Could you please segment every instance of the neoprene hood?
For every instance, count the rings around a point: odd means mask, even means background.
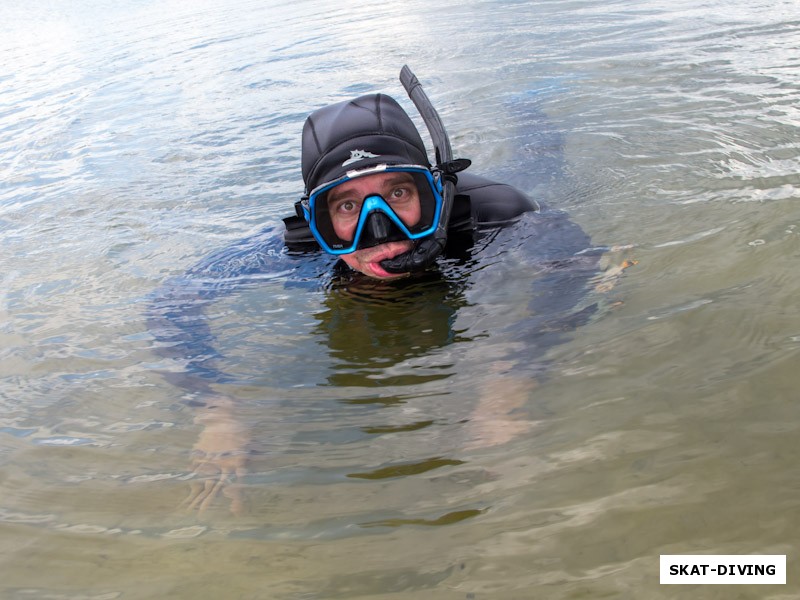
[[[348,171],[359,170],[379,164],[396,165],[418,165],[430,167],[428,156],[421,137],[412,120],[399,104],[391,97],[383,94],[370,94],[322,108],[312,113],[305,122],[302,135],[302,172],[306,195],[322,184],[332,181],[346,175]]]

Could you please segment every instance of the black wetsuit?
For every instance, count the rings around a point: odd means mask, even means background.
[[[213,334],[204,313],[206,305],[245,286],[257,285],[266,278],[277,280],[295,291],[327,289],[337,285],[355,285],[367,278],[353,272],[335,257],[321,252],[304,220],[298,217],[290,217],[285,220],[285,231],[269,229],[212,255],[181,276],[168,281],[152,297],[148,312],[150,330],[159,342],[159,353],[177,360],[184,366],[184,371],[164,374],[174,383],[191,392],[209,391],[208,384],[228,381],[226,374],[219,370]],[[513,187],[468,173],[460,173],[444,259],[454,262],[473,260],[472,275],[481,271],[474,265],[499,236],[514,240],[515,258],[521,254],[537,277],[527,302],[532,315],[525,323],[515,327],[513,334],[526,344],[580,324],[594,308],[580,305],[586,295],[588,280],[597,273],[598,250],[591,248],[588,236],[562,212],[541,206]],[[446,330],[461,304],[448,301],[441,320]],[[454,337],[446,331],[437,345],[447,344]],[[371,285],[406,286],[401,279],[398,283],[380,283]],[[524,360],[529,360],[533,353],[524,351]],[[545,341],[537,346],[552,345],[551,341]],[[372,331],[380,341],[381,331]],[[381,329],[384,325],[377,323],[372,329]]]

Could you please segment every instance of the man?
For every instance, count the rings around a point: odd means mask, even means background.
[[[372,94],[322,108],[309,116],[304,126],[302,140],[302,170],[306,193],[296,207],[297,216],[285,220],[287,228],[286,243],[289,248],[301,248],[315,242],[326,252],[338,256],[353,270],[378,279],[393,279],[428,269],[447,248],[451,233],[459,239],[449,246],[465,245],[464,232],[469,239],[479,227],[507,225],[525,212],[537,210],[538,206],[518,190],[479,177],[457,174],[471,164],[468,160],[453,160],[449,139],[438,115],[411,72],[404,66],[401,80],[423,116],[430,131],[438,163],[431,167],[423,141],[411,119],[394,99],[382,94]]]
[[[286,218],[282,241],[270,230],[214,255],[158,291],[149,309],[149,323],[163,354],[177,359],[182,368],[166,376],[189,393],[188,402],[200,408],[196,419],[203,427],[195,447],[193,469],[196,479],[185,505],[203,511],[221,491],[231,498],[234,513],[241,508],[240,487],[232,481],[246,472],[247,427],[235,416],[235,402],[214,389],[229,379],[220,369],[213,336],[203,313],[204,305],[248,282],[247,277],[279,273],[288,287],[320,286],[321,274],[328,273],[326,309],[317,315],[327,344],[337,357],[338,367],[352,363],[345,386],[352,386],[354,374],[365,373],[363,386],[375,385],[370,371],[378,354],[382,363],[404,356],[420,356],[454,341],[450,324],[467,301],[448,285],[430,288],[423,311],[404,312],[388,325],[385,304],[354,303],[334,292],[341,287],[352,289],[374,282],[391,293],[390,306],[396,306],[406,284],[439,276],[440,263],[462,263],[477,254],[510,225],[530,216],[514,243],[538,279],[528,295],[528,321],[509,325],[509,339],[520,348],[518,357],[505,356],[487,366],[487,372],[504,373],[517,359],[527,364],[594,312],[594,304],[578,311],[588,283],[598,272],[598,250],[590,248],[588,237],[561,212],[545,209],[513,187],[465,172],[470,161],[454,159],[444,127],[410,71],[406,67],[400,77],[429,127],[437,160],[431,165],[423,141],[409,116],[395,100],[383,94],[371,94],[322,108],[308,116],[302,134],[302,169],[305,191],[294,216]],[[489,407],[480,401],[470,417],[482,444],[502,443],[520,429],[519,422],[504,421],[505,415],[524,403],[533,377],[503,377],[499,381],[514,393],[492,393],[506,402]],[[477,269],[462,280],[468,281],[475,273],[491,273],[491,269]],[[328,385],[338,386],[335,372]],[[337,258],[335,266],[323,256]]]

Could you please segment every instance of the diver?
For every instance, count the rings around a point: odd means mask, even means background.
[[[203,426],[193,452],[193,481],[186,507],[203,510],[221,493],[230,497],[234,513],[242,509],[241,478],[246,473],[248,430],[235,415],[235,401],[217,389],[231,380],[218,363],[222,359],[203,311],[206,305],[267,275],[278,274],[286,287],[326,289],[328,299],[319,321],[330,351],[364,371],[381,345],[396,344],[380,353],[386,360],[412,352],[419,355],[452,342],[451,322],[465,303],[462,293],[447,281],[433,294],[437,308],[426,307],[424,331],[436,334],[425,342],[388,332],[385,311],[351,303],[336,290],[368,289],[377,294],[401,294],[419,281],[442,280],[442,262],[461,264],[480,254],[503,232],[526,219],[519,246],[539,277],[528,298],[530,317],[526,323],[514,323],[510,337],[519,341],[519,362],[531,362],[535,346],[550,347],[565,332],[588,320],[596,305],[580,306],[598,274],[602,248],[593,248],[587,235],[562,212],[543,207],[516,188],[465,171],[471,161],[454,157],[443,123],[412,72],[404,66],[400,79],[429,129],[435,157],[431,162],[418,130],[398,102],[385,94],[370,94],[319,109],[308,117],[302,131],[301,167],[305,190],[292,216],[285,218],[282,233],[271,228],[211,256],[155,292],[148,309],[148,324],[161,353],[181,365],[164,376],[185,391],[184,403],[197,407],[196,421]],[[514,423],[493,420],[486,412],[499,409],[495,402],[492,409],[476,408],[473,422],[487,424],[488,437],[502,444],[516,429]],[[532,382],[505,378],[505,385],[522,390]],[[394,323],[409,322],[405,312]],[[524,398],[522,391],[508,397]],[[516,406],[500,407],[509,412]]]
[[[478,176],[459,174],[471,164],[468,159],[453,159],[449,138],[439,116],[411,71],[405,65],[400,74],[401,81],[423,117],[432,139],[436,160],[432,167],[420,135],[409,116],[392,97],[381,94],[372,94],[319,109],[307,118],[302,132],[302,172],[306,193],[296,205],[297,216],[285,219],[287,248],[300,248],[317,245],[326,252],[339,258],[353,270],[377,279],[392,279],[428,269],[447,249],[449,238],[451,248],[469,244],[477,228],[496,227],[509,224],[525,212],[539,210],[536,203],[514,188]]]

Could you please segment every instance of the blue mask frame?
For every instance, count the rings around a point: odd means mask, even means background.
[[[352,253],[358,249],[367,220],[371,213],[379,212],[387,216],[403,236],[412,241],[432,235],[440,223],[443,206],[443,187],[439,173],[418,165],[379,165],[365,170],[349,172],[346,176],[318,187],[306,198],[301,201],[303,215],[313,235],[324,251],[333,255],[342,255]],[[366,197],[362,204],[354,235],[352,240],[340,240],[331,232],[324,234],[317,217],[317,211],[322,207],[318,205],[325,202],[325,195],[333,188],[347,181],[368,175],[393,172],[404,172],[419,176],[423,177],[429,189],[423,190],[430,193],[424,195],[433,200],[434,206],[422,208],[433,211],[429,223],[424,225],[421,230],[413,231],[400,219],[383,197],[374,193]],[[423,197],[422,189],[419,197]]]

